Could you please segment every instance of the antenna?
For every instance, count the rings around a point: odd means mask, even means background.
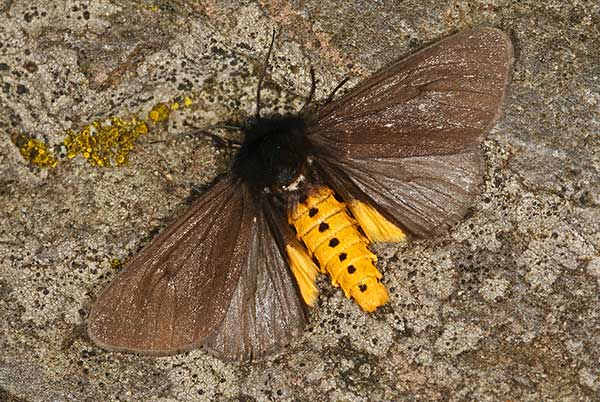
[[[256,105],[256,118],[260,120],[260,94],[263,81],[268,65],[269,60],[273,47],[276,33],[274,28],[272,34],[272,35],[265,61],[262,67],[260,74],[257,88]]]

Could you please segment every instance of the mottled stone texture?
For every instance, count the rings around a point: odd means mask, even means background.
[[[600,159],[600,4],[596,1],[359,1],[143,1],[77,1],[2,0],[0,10],[0,401],[433,401],[600,401]],[[155,358],[105,352],[92,345],[85,334],[85,319],[95,295],[114,275],[113,259],[127,260],[186,206],[191,190],[207,185],[225,166],[230,154],[204,138],[175,138],[186,129],[251,114],[261,57],[272,28],[279,32],[264,100],[264,110],[297,109],[309,88],[308,67],[314,65],[319,81],[317,96],[322,99],[347,74],[353,85],[383,65],[458,30],[481,25],[497,26],[511,35],[516,51],[514,78],[501,120],[484,144],[487,162],[485,189],[462,224],[446,236],[433,241],[379,249],[380,264],[391,292],[391,304],[370,316],[322,280],[323,291],[306,332],[284,352],[261,363],[249,365],[226,364],[197,351],[169,358]],[[56,169],[35,169],[24,162],[10,137],[23,132],[54,145],[61,143],[66,128],[78,129],[93,120],[147,113],[155,104],[186,96],[195,100],[191,107],[174,112],[167,124],[152,128],[131,153],[129,166],[110,169],[93,168],[82,157],[62,161]]]

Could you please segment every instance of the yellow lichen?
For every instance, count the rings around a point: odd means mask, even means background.
[[[22,157],[31,164],[43,168],[55,168],[58,163],[58,159],[54,156],[53,152],[49,150],[47,145],[43,142],[34,138],[21,134],[16,137],[14,141],[17,146]]]
[[[155,12],[159,10],[159,6],[156,4],[145,4],[142,6],[148,10]]]
[[[78,155],[82,155],[91,164],[95,166],[102,167],[119,166],[127,163],[127,158],[139,136],[148,133],[148,128],[145,122],[133,118],[129,120],[125,120],[115,117],[103,122],[95,121],[85,127],[77,133],[68,129],[64,144],[67,150],[67,157],[72,158]]]
[[[193,102],[191,98],[186,96],[183,100],[184,101],[174,101],[170,106],[171,110],[178,110],[183,107],[184,108],[190,107]]]
[[[170,110],[168,106],[163,103],[157,103],[159,104],[155,105],[148,115],[149,119],[154,123],[156,123],[164,121],[168,119],[170,114]]]
[[[116,258],[113,258],[110,262],[111,268],[115,270],[121,270],[123,267],[123,263],[120,259]]]
[[[132,118],[127,120],[116,117],[111,117],[103,121],[95,120],[78,131],[66,130],[63,142],[66,152],[66,156],[71,159],[79,155],[83,156],[92,166],[103,167],[119,166],[127,163],[129,154],[133,149],[135,143],[141,135],[149,133],[149,124],[154,124],[168,120],[172,112],[191,105],[193,100],[186,96],[183,100],[179,98],[168,105],[164,103],[157,103],[148,114],[147,119]],[[41,167],[56,167],[59,160],[44,142],[22,135],[18,135],[12,140],[18,148],[23,158],[32,164]]]

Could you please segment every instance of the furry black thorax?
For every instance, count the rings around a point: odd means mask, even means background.
[[[238,177],[251,189],[261,191],[265,189],[275,192],[282,192],[284,188],[294,182],[305,169],[307,159],[312,153],[312,147],[306,135],[306,119],[296,115],[288,116],[272,116],[249,119],[242,127],[244,138],[242,145],[234,161],[233,172]]]

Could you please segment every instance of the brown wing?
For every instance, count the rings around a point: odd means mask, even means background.
[[[159,235],[156,239],[128,264],[125,268],[99,296],[90,313],[88,331],[91,339],[100,346],[112,350],[120,350],[156,354],[172,354],[197,346],[220,325],[226,313],[243,271],[247,266],[251,245],[249,241],[254,231],[256,212],[245,191],[229,179],[220,181],[192,205],[184,215]]]
[[[269,207],[259,214],[250,239],[250,253],[225,318],[216,332],[206,340],[205,345],[208,350],[217,356],[231,360],[256,360],[288,343],[301,332],[307,319],[305,306],[283,253],[283,239],[274,220],[278,218],[273,214],[273,210]],[[290,228],[284,220],[284,228]],[[274,236],[275,231],[279,236]]]
[[[469,205],[481,181],[481,159],[479,145],[485,133],[489,131],[499,116],[502,102],[510,74],[513,57],[510,40],[501,30],[482,28],[456,34],[384,69],[340,99],[321,110],[315,123],[310,129],[311,140],[320,148],[327,169],[340,178],[340,184],[348,180],[359,191],[352,196],[360,197],[366,195],[389,217],[393,218],[403,229],[418,237],[428,237],[443,231],[462,216]]]

